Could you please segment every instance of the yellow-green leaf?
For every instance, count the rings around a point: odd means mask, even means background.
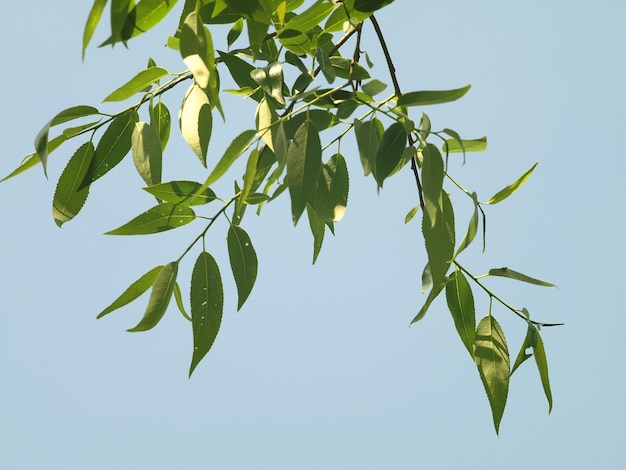
[[[150,330],[161,320],[167,309],[171,299],[176,281],[178,266],[178,262],[171,262],[163,267],[159,272],[153,285],[147,308],[140,322],[133,328],[126,331],[130,332],[138,332]]]

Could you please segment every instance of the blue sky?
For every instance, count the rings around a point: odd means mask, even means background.
[[[623,176],[626,166],[620,141],[626,124],[626,6],[620,1],[581,2],[407,2],[397,1],[378,16],[392,51],[403,91],[473,87],[463,100],[427,110],[436,128],[450,127],[467,137],[489,136],[489,150],[455,167],[456,174],[484,200],[539,161],[535,174],[515,196],[488,211],[488,251],[470,250],[462,259],[478,273],[503,265],[554,282],[560,289],[542,289],[495,279],[490,285],[515,305],[524,306],[540,321],[566,322],[564,327],[543,330],[555,403],[551,416],[531,360],[514,375],[499,438],[493,431],[488,403],[475,368],[458,339],[444,302],[438,300],[422,323],[407,326],[423,302],[419,281],[425,258],[418,222],[403,225],[404,214],[415,205],[414,183],[408,170],[392,178],[378,196],[372,180],[362,178],[356,155],[345,154],[352,173],[348,210],[334,238],[328,237],[317,264],[310,266],[312,242],[305,223],[293,230],[287,200],[268,206],[262,218],[247,216],[245,226],[259,254],[259,280],[246,306],[236,314],[236,296],[227,265],[223,224],[208,238],[207,245],[222,267],[226,290],[224,321],[216,343],[191,380],[186,379],[191,353],[191,329],[174,309],[149,333],[126,333],[141,317],[142,305],[138,303],[96,322],[95,315],[146,270],[176,258],[200,229],[193,225],[153,237],[112,237],[101,235],[151,206],[129,160],[94,188],[81,215],[59,231],[50,216],[54,183],[74,149],[59,150],[50,157],[50,182],[38,168],[0,186],[0,211],[4,215],[0,253],[0,365],[3,377],[0,393],[0,466],[6,469],[56,468],[77,469],[207,467],[226,469],[461,468],[615,468],[622,459],[625,384],[621,356],[625,322],[622,289]],[[80,58],[81,31],[91,2],[73,0],[65,2],[5,2],[0,6],[2,137],[1,175],[9,173],[32,148],[32,141],[42,124],[61,109],[78,104],[96,104],[145,65],[149,56],[175,72],[184,67],[176,54],[161,46],[173,22],[131,42],[129,50],[89,48],[84,64]],[[226,125],[215,133],[210,154],[217,158],[239,129],[253,124],[250,105],[229,98]],[[201,165],[178,136],[166,151],[166,173],[172,178],[204,178]],[[495,309],[514,356],[523,338],[525,326],[504,309]],[[374,71],[388,83],[384,63],[373,41],[364,45],[376,63]],[[177,90],[165,100],[175,116],[182,94]],[[476,292],[479,317],[487,313],[486,300]],[[457,226],[461,232],[470,216],[459,209]],[[100,29],[95,43],[107,33]],[[189,277],[191,265],[180,274]]]

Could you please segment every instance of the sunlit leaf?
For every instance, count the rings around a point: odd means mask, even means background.
[[[393,2],[395,0],[355,0],[354,5],[356,10],[363,12],[372,12],[385,7]]]
[[[198,85],[192,85],[186,95],[181,108],[180,117],[180,122],[181,132],[185,140],[202,163],[206,168],[206,160],[209,142],[212,130],[212,114],[208,96]]]
[[[323,221],[333,222],[340,221],[343,217],[346,211],[349,188],[349,179],[347,166],[345,160],[341,154],[336,154],[331,157],[327,163],[323,165],[319,174],[314,199],[314,207],[318,217]]]
[[[434,287],[445,282],[446,275],[454,255],[455,240],[453,207],[450,202],[448,195],[442,191],[442,210],[438,211],[434,224],[430,219],[428,212],[424,211],[422,223],[422,230],[424,237],[428,258],[428,262]]]
[[[384,132],[384,128],[382,122],[376,118],[372,118],[371,120],[363,122],[355,119],[354,126],[361,163],[366,177],[375,167],[376,157],[382,136]]]
[[[130,80],[110,94],[102,102],[121,101],[125,100],[142,91],[163,77],[168,75],[168,71],[160,67],[151,67],[140,72]]]
[[[515,192],[530,176],[534,170],[538,163],[535,163],[533,166],[515,181],[506,187],[496,193],[492,198],[488,200],[485,204],[495,204],[500,202],[507,198]]]
[[[162,157],[161,142],[156,130],[148,124],[144,122],[139,122],[135,124],[131,140],[131,146],[133,159],[136,169],[146,184],[151,185],[157,184],[161,182],[162,165]]]
[[[239,18],[233,25],[229,31],[227,35],[227,43],[229,49],[234,42],[238,39],[241,34],[243,30],[244,23],[243,18]]]
[[[247,299],[254,285],[257,274],[258,263],[256,253],[247,232],[239,226],[231,225],[228,232],[227,239],[228,250],[231,267],[237,287],[238,295],[238,310],[241,308]]]
[[[490,269],[489,274],[491,276],[495,276],[504,277],[528,283],[540,286],[549,287],[556,287],[555,285],[523,274],[505,267],[501,268],[496,268]]]
[[[424,209],[432,226],[437,222],[437,218],[442,209],[442,191],[444,172],[443,160],[437,148],[432,144],[427,144],[422,153],[423,158],[422,165],[422,181],[424,201],[425,206]]]
[[[305,121],[300,127],[296,133],[287,153],[287,179],[291,200],[292,216],[294,225],[296,225],[308,202],[315,188],[319,171],[322,165],[321,158],[322,150],[318,132],[315,128],[309,121]]]
[[[445,286],[445,282],[441,284],[437,284],[433,285],[429,293],[425,302],[417,314],[411,322],[411,324],[415,323],[423,319],[432,303],[439,295],[443,290]]]
[[[171,118],[169,110],[163,102],[159,101],[154,107],[150,109],[150,126],[156,130],[161,146],[161,150],[163,151],[168,143],[171,126]]]
[[[101,312],[98,314],[97,318],[100,318],[126,305],[135,300],[148,290],[149,288],[153,286],[159,274],[163,268],[163,266],[157,266],[143,275],[129,286],[116,300]]]
[[[66,167],[60,177],[54,194],[52,212],[56,224],[60,227],[66,222],[74,218],[82,208],[89,194],[89,187],[78,189],[83,180],[94,154],[94,147],[90,140],[80,147],[70,159]]]
[[[189,321],[193,321],[189,315],[186,310],[183,302],[182,295],[178,282],[176,282],[174,286],[174,290],[173,293],[176,303],[177,306],[183,317]]]
[[[453,153],[472,152],[476,152],[485,151],[487,148],[487,137],[483,137],[479,139],[462,139],[459,141],[455,139],[448,139],[444,142],[443,147],[443,152]]]
[[[399,106],[420,106],[440,104],[450,102],[457,100],[466,94],[472,86],[468,85],[462,88],[442,91],[419,91],[406,93],[398,97],[397,104]]]
[[[284,107],[285,101],[282,93],[283,85],[283,79],[282,64],[279,62],[273,62],[266,67],[254,69],[251,73],[251,76],[256,83],[262,88],[267,95],[271,97]]]
[[[103,12],[108,0],[95,0],[93,4],[87,19],[84,30],[83,34],[82,49],[82,58],[84,61],[85,53],[86,49],[92,38],[96,28],[101,18]]]
[[[335,9],[328,18],[324,26],[324,31],[331,32],[343,31],[346,32],[353,28],[355,25],[364,20],[371,15],[371,12],[366,12],[358,11],[355,7],[355,0],[344,0],[343,2],[339,3]]]
[[[410,222],[414,217],[417,213],[420,208],[419,204],[408,211],[405,217],[404,222],[406,224]]]
[[[160,271],[153,285],[147,308],[140,322],[133,328],[126,331],[130,332],[139,332],[149,330],[156,326],[166,312],[171,299],[176,281],[178,266],[178,262],[171,262],[163,267]]]
[[[120,227],[105,233],[109,235],[138,235],[158,233],[180,227],[193,221],[197,217],[191,208],[184,206],[165,202],[153,207]]]
[[[184,206],[190,206],[206,204],[216,199],[215,193],[209,188],[202,189],[201,183],[190,181],[178,180],[149,186],[143,189],[153,195],[160,200],[174,204]]]
[[[461,271],[454,271],[446,285],[446,297],[448,306],[453,318],[456,329],[463,343],[472,357],[474,353],[474,341],[476,325],[474,300],[471,288],[467,280]]]
[[[204,25],[200,16],[194,11],[187,16],[181,30],[180,39],[180,52],[186,65],[191,71],[198,86],[203,89],[208,89],[211,76],[215,71],[214,51],[211,36],[208,30]]]
[[[292,17],[285,25],[279,37],[287,35],[289,31],[296,31],[301,33],[305,33],[317,26],[330,14],[334,7],[333,3],[322,0],[317,0],[314,4],[304,11]]]
[[[207,179],[205,185],[211,185],[226,173],[226,172],[234,162],[247,148],[250,142],[256,134],[256,131],[252,130],[246,130],[237,136],[231,143],[226,150],[224,154],[218,162]]]
[[[507,345],[503,331],[495,319],[490,315],[483,318],[478,325],[475,336],[474,347],[474,356],[479,372],[482,381],[490,403],[495,430],[498,434],[507,399],[510,374],[510,360]]]
[[[219,330],[223,312],[223,287],[219,268],[214,258],[208,252],[202,252],[197,259],[192,272],[191,289],[191,311],[194,348],[190,367],[189,376],[191,375],[198,364],[208,352],[212,346]]]

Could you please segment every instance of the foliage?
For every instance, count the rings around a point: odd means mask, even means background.
[[[354,138],[363,174],[372,177],[379,191],[397,171],[411,171],[416,181],[416,205],[405,217],[407,223],[419,213],[428,262],[423,271],[423,292],[430,291],[412,323],[422,320],[432,302],[443,292],[459,337],[478,369],[490,403],[497,433],[505,407],[511,374],[533,354],[550,409],[552,404],[547,362],[539,328],[552,325],[531,320],[528,310],[511,306],[487,287],[483,280],[492,275],[542,286],[553,285],[507,268],[494,268],[481,277],[473,274],[459,262],[460,254],[473,243],[481,229],[485,249],[486,206],[503,202],[525,182],[537,164],[483,203],[448,173],[448,156],[486,150],[487,138],[465,139],[452,129],[434,130],[424,107],[458,100],[469,91],[470,85],[450,90],[402,92],[389,49],[373,12],[390,5],[393,0],[315,0],[185,0],[176,32],[166,41],[170,49],[181,55],[185,70],[171,73],[150,59],[147,66],[103,99],[115,103],[135,98],[138,102],[111,115],[87,105],[70,107],[55,115],[35,138],[35,150],[5,180],[41,163],[46,174],[48,155],[73,138],[86,140],[73,154],[59,178],[53,200],[53,217],[59,227],[76,217],[88,198],[89,188],[131,154],[137,171],[158,203],[107,234],[114,235],[152,234],[195,223],[201,228],[196,239],[174,260],[149,270],[98,315],[98,319],[126,305],[150,290],[148,305],[140,322],[128,331],[147,331],[158,324],[174,297],[183,315],[191,322],[194,345],[189,375],[212,347],[220,327],[224,302],[222,276],[215,258],[204,249],[204,237],[215,221],[223,217],[228,221],[226,247],[238,295],[237,310],[243,306],[255,285],[258,259],[250,237],[242,226],[248,205],[258,211],[287,192],[294,226],[306,212],[314,241],[313,263],[318,258],[326,231],[334,232],[334,224],[342,219],[347,207],[349,186],[348,166],[340,147],[344,140]],[[110,36],[102,45],[125,44],[134,37],[147,32],[175,9],[177,0],[110,0]],[[182,135],[207,172],[205,181],[165,180],[161,169],[172,125],[171,113],[163,98],[169,90],[190,83],[180,107],[179,122]],[[224,92],[256,101],[255,129],[242,129],[216,162],[207,160],[214,118],[228,114],[220,102]],[[512,369],[506,337],[491,310],[494,301],[524,320],[528,331]],[[360,45],[366,22],[383,50],[393,89],[381,98],[388,86],[372,75],[372,64]],[[227,175],[234,162],[247,157],[243,178],[235,180],[235,192],[227,197],[217,196],[211,186]],[[190,279],[190,316],[186,310],[178,280],[179,265],[201,244]],[[108,0],[95,0],[83,31],[83,57],[106,8]],[[461,242],[456,237],[455,210],[458,198],[467,198],[474,209]],[[487,295],[490,307],[488,315],[477,321],[472,286]],[[230,26],[226,36],[227,51],[215,51],[211,27],[218,24]],[[221,90],[219,75],[229,74],[238,89]],[[51,140],[50,132],[62,128]]]

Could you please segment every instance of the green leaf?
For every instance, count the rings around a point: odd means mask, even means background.
[[[329,84],[333,83],[336,77],[336,74],[329,57],[326,51],[322,48],[318,47],[316,51],[316,58],[319,64],[321,70],[325,78]]]
[[[40,131],[35,138],[35,148],[43,167],[44,173],[47,177],[47,159],[49,151],[48,139],[49,129],[54,126],[76,119],[100,113],[96,108],[89,106],[81,105],[68,108],[55,115]]]
[[[248,147],[250,142],[256,134],[256,130],[246,130],[237,136],[231,143],[226,150],[224,154],[218,162],[205,182],[205,186],[208,186],[212,184],[225,174],[226,172],[234,162]]]
[[[215,61],[213,45],[210,33],[204,25],[200,16],[194,11],[187,16],[181,30],[180,39],[180,51],[184,62],[191,71],[198,86],[203,89],[208,90],[211,77],[215,72]]]
[[[537,343],[537,331],[535,327],[529,322],[526,336],[522,344],[511,371],[511,376],[516,371],[519,366],[532,356],[532,353],[528,354],[528,349],[536,347]]]
[[[473,242],[477,233],[478,227],[479,218],[478,213],[478,206],[476,198],[476,193],[473,193],[473,195],[475,206],[467,231],[456,252],[455,257],[457,256]]]
[[[162,266],[157,266],[143,275],[133,283],[111,304],[98,314],[98,319],[130,303],[135,300],[148,290],[149,288],[153,286],[159,274],[164,267]]]
[[[100,120],[94,121],[84,124],[77,126],[66,128],[62,131],[62,134],[69,139],[87,130],[95,127],[95,125],[99,124]]]
[[[325,233],[325,229],[326,225],[324,221],[318,217],[315,211],[309,203],[306,208],[311,232],[314,238],[313,243],[314,247],[313,252],[313,257],[312,264],[315,264],[321,250]]]
[[[212,114],[208,96],[198,85],[192,85],[184,98],[180,115],[180,122],[181,132],[185,140],[202,163],[206,168],[206,158],[212,130]]]
[[[253,66],[244,60],[238,57],[233,53],[226,53],[218,51],[221,60],[227,67],[233,79],[238,86],[242,88],[248,88],[255,89],[259,87],[251,76],[251,72],[256,69]],[[256,101],[259,101],[264,94],[260,91],[250,96]]]
[[[378,147],[375,159],[375,168],[374,175],[379,187],[383,188],[383,182],[393,171],[402,159],[407,140],[407,135],[403,124],[395,121],[384,133]]]
[[[195,368],[208,352],[212,346],[219,330],[223,313],[223,287],[219,268],[214,258],[208,252],[201,252],[193,268],[191,284],[191,311],[194,349],[189,373],[190,377]]]
[[[421,276],[422,286],[421,290],[422,296],[432,285],[432,276],[430,271],[430,267],[428,263],[426,263]]]
[[[488,274],[491,276],[495,276],[504,277],[528,283],[540,286],[549,287],[556,287],[555,285],[538,279],[527,276],[523,274],[510,269],[506,267],[501,268],[496,268],[490,269]]]
[[[223,3],[229,7],[232,11],[237,13],[247,19],[249,19],[266,24],[270,24],[273,9],[271,0],[223,0]]]
[[[354,6],[356,0],[344,0],[343,2],[339,3],[335,9],[328,18],[324,26],[324,31],[329,32],[333,32],[342,31],[347,32],[354,28],[358,23],[369,17],[372,14],[368,12],[363,12],[356,10]]]
[[[372,12],[385,7],[392,3],[395,0],[355,0],[354,5],[356,10],[363,12]]]
[[[178,180],[149,186],[143,189],[153,195],[160,200],[174,204],[184,206],[190,206],[206,204],[216,199],[215,193],[209,187],[202,189],[201,183],[190,181]]]
[[[161,182],[162,164],[162,155],[161,142],[157,131],[145,122],[139,122],[135,124],[131,140],[132,155],[136,169],[147,185],[154,185]]]
[[[110,45],[121,41],[125,43],[127,39],[130,39],[131,31],[126,26],[128,17],[132,10],[132,6],[134,6],[134,1],[130,0],[111,0],[110,16],[111,28],[111,37],[109,40]],[[131,17],[131,25],[134,20],[134,13]]]
[[[266,96],[260,101],[255,114],[255,118],[257,130],[257,134],[259,135],[272,151],[274,151],[273,135],[275,132],[272,127],[272,124],[278,120],[278,116],[273,106]]]
[[[29,169],[34,167],[41,162],[39,155],[36,153],[32,153],[34,154],[27,155],[22,161],[18,167],[9,174],[0,180],[0,184],[1,183],[18,175]],[[59,147],[63,143],[69,138],[64,135],[60,135],[48,142],[48,154],[51,153]]]
[[[442,210],[442,202],[444,170],[443,160],[437,148],[432,144],[428,144],[422,151],[423,160],[422,163],[422,180],[425,210],[425,216],[428,216],[432,228],[437,222],[438,213]]]
[[[171,128],[171,118],[169,110],[163,102],[159,101],[155,106],[150,108],[150,125],[157,133],[161,147],[161,151],[165,150],[165,148],[168,142]]]
[[[138,235],[158,233],[183,226],[193,221],[196,217],[194,211],[188,207],[166,202],[153,207],[125,224],[116,229],[105,233],[109,235]]]
[[[436,286],[445,282],[446,275],[454,255],[455,240],[453,207],[450,202],[448,195],[442,191],[442,197],[443,203],[442,210],[438,212],[433,225],[428,212],[424,211],[422,222],[422,228],[428,256],[428,262],[434,285]]]
[[[415,316],[411,322],[411,324],[415,323],[423,319],[432,303],[444,289],[445,285],[444,283],[438,284],[433,285],[430,291],[424,304],[421,308],[417,315]]]
[[[138,73],[130,80],[110,94],[102,101],[104,102],[123,101],[144,90],[163,77],[168,75],[168,71],[160,67],[151,67]]]
[[[474,356],[476,364],[490,403],[495,430],[499,434],[499,428],[505,407],[508,393],[510,373],[510,362],[508,348],[503,331],[495,319],[490,315],[483,318],[477,327],[474,344]]]
[[[381,140],[384,132],[384,128],[382,123],[378,118],[373,118],[365,123],[355,118],[354,126],[361,163],[364,171],[365,176],[369,175],[371,171],[375,168],[376,157]]]
[[[344,157],[340,154],[335,154],[329,160],[321,169],[315,191],[313,208],[314,207],[318,217],[324,222],[336,222],[341,220],[345,213],[347,205],[349,188],[349,178],[347,166]]]
[[[177,306],[184,318],[191,322],[192,320],[191,318],[186,311],[185,308],[182,297],[182,294],[178,282],[176,282],[174,286],[174,290],[173,292]]]
[[[290,31],[294,31],[305,34],[320,24],[330,13],[334,7],[333,3],[322,0],[317,0],[313,5],[303,12],[299,13],[291,18],[285,25],[283,29],[279,34],[279,38],[284,35],[288,36]]]
[[[540,376],[545,395],[549,405],[549,413],[551,412],[553,403],[548,371],[548,365],[543,342],[538,330],[536,332],[536,345],[534,348],[534,354],[535,360]]]
[[[241,34],[243,30],[244,23],[243,18],[239,18],[233,25],[229,31],[227,35],[227,43],[229,49],[234,42],[238,39]]]
[[[299,113],[293,116],[285,122],[284,127],[285,135],[287,139],[293,139],[294,136],[299,127],[307,120],[314,124],[315,128],[320,132],[334,126],[339,122],[333,114],[333,113],[327,110],[315,109],[311,109],[304,112]]]
[[[260,86],[266,94],[276,100],[280,105],[285,106],[285,101],[282,93],[283,85],[283,77],[282,64],[279,62],[273,62],[266,67],[252,70],[251,75],[252,79]]]
[[[245,200],[245,204],[250,205],[256,205],[266,201],[270,200],[270,196],[266,194],[262,193],[252,193],[247,196]]]
[[[126,331],[130,332],[138,332],[150,330],[157,325],[165,313],[170,302],[176,281],[178,266],[178,262],[171,262],[163,267],[160,271],[153,285],[147,308],[140,322],[133,328]]]
[[[84,60],[85,54],[86,49],[92,38],[95,30],[101,18],[103,12],[108,0],[95,0],[90,11],[84,30],[83,34],[82,51],[82,60]]]
[[[538,163],[535,163],[533,166],[515,181],[498,192],[490,199],[484,204],[495,204],[500,202],[507,198],[515,192],[530,176],[534,170]]]
[[[404,222],[406,224],[410,222],[414,217],[417,213],[420,208],[420,205],[418,205],[409,210],[405,217]]]
[[[468,85],[464,87],[457,89],[441,91],[421,91],[405,93],[398,97],[397,104],[399,106],[420,106],[440,104],[458,100],[468,92],[471,86]]]
[[[336,74],[336,76],[344,79],[363,80],[371,78],[369,72],[361,65],[357,63],[353,63],[351,59],[339,56],[331,56],[330,61]]]
[[[83,180],[94,154],[94,147],[91,141],[82,145],[70,159],[66,167],[60,177],[54,194],[52,212],[56,224],[60,227],[66,222],[74,218],[82,208],[89,194],[89,187],[79,189],[80,184]]]
[[[368,82],[363,84],[361,88],[366,94],[372,97],[380,93],[386,89],[387,85],[377,79],[373,79]]]
[[[460,139],[460,141],[455,139],[448,139],[444,142],[443,147],[443,152],[451,153],[476,152],[485,151],[487,148],[487,137],[483,137],[479,139]]]
[[[473,348],[474,342],[476,325],[474,300],[471,288],[467,280],[461,271],[455,271],[450,277],[449,281],[446,285],[446,297],[448,306],[453,318],[458,334],[469,353],[473,357],[474,352]]]
[[[122,161],[131,148],[131,140],[132,136],[138,116],[136,112],[131,110],[121,114],[114,119],[104,132],[96,147],[95,153],[88,170],[82,183],[81,188],[89,185],[107,173],[118,164]]]
[[[228,250],[231,267],[237,287],[238,295],[238,309],[239,311],[247,299],[254,285],[257,274],[258,263],[256,253],[249,237],[245,230],[236,225],[231,225],[228,232],[227,239]]]
[[[292,143],[289,147],[287,155],[287,179],[291,200],[292,216],[294,225],[296,225],[314,191],[320,169],[322,165],[321,158],[322,150],[319,135],[314,125],[307,120],[300,126],[295,135]]]

